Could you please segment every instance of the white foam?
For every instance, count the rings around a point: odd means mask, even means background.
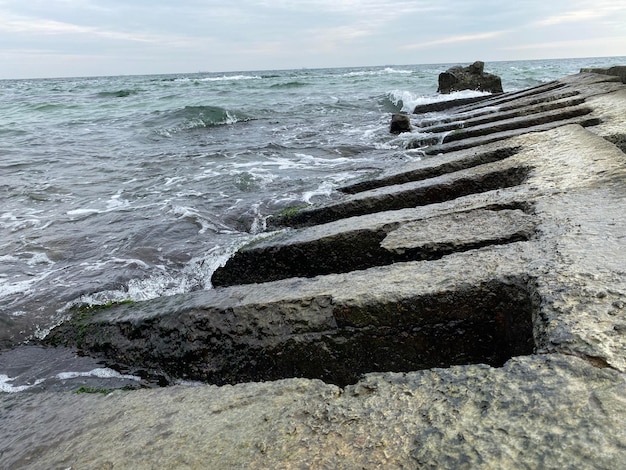
[[[254,218],[251,224],[250,231],[253,234],[257,234],[261,233],[266,229],[267,225],[266,223],[268,216],[264,216],[260,211],[260,203],[252,205],[252,211],[254,215]]]
[[[30,278],[26,280],[17,281],[11,282],[7,281],[6,278],[0,278],[0,298],[6,297],[18,293],[26,293],[30,292],[31,286],[36,283],[41,281],[51,275],[55,271],[49,271],[40,274],[39,276]]]
[[[332,194],[333,190],[336,186],[332,182],[328,181],[324,181],[314,190],[305,192],[302,196],[302,201],[308,204],[313,204],[312,199],[317,196],[321,196],[328,197]]]
[[[41,220],[33,215],[42,211],[29,211],[29,213],[21,215],[16,215],[10,212],[0,215],[0,228],[7,229],[11,232],[16,232],[25,229],[34,229],[41,225]]]
[[[233,231],[228,227],[220,222],[216,222],[209,220],[208,216],[204,216],[196,209],[192,207],[182,206],[175,206],[169,211],[180,219],[190,219],[200,227],[198,233],[203,234],[209,231],[216,233],[230,233]]]
[[[67,215],[74,217],[83,217],[104,212],[104,211],[96,209],[74,209],[76,210],[71,210],[66,212]]]
[[[355,71],[346,73],[341,76],[348,77],[371,76],[375,76],[395,74],[413,74],[413,70],[395,69],[391,67],[386,67],[385,69],[379,70]]]
[[[93,377],[105,379],[124,379],[137,381],[141,381],[140,377],[132,375],[127,375],[121,374],[114,370],[107,368],[97,368],[92,370],[83,372],[64,372],[56,374],[53,378],[61,380],[69,380],[82,377]],[[22,392],[37,386],[44,382],[46,378],[37,379],[34,383],[16,386],[10,383],[16,379],[0,373],[0,392],[9,393],[15,393]]]
[[[63,380],[67,380],[82,377],[94,377],[106,379],[114,378],[119,379],[126,379],[138,381],[142,379],[136,376],[130,375],[125,375],[121,374],[116,371],[109,368],[97,368],[90,371],[82,372],[63,372],[56,375],[56,378]]]
[[[202,382],[196,381],[192,381],[179,379],[174,381],[175,385],[183,386],[188,387],[203,387],[207,385],[207,384]]]
[[[106,204],[107,207],[105,212],[109,212],[129,207],[130,205],[130,201],[121,198],[121,191],[111,197],[110,199]]]
[[[17,310],[19,311],[13,311],[8,314],[12,317],[20,317],[28,314],[29,312],[21,310]]]
[[[165,266],[155,266],[160,270],[147,278],[130,280],[125,289],[103,291],[83,296],[76,300],[67,304],[62,310],[66,310],[77,304],[102,305],[111,302],[118,302],[126,300],[141,301],[148,300],[160,297],[186,293],[198,288],[211,289],[211,277],[217,268],[224,265],[231,256],[243,245],[255,239],[271,235],[267,233],[263,233],[257,236],[244,235],[236,236],[230,244],[214,246],[204,256],[193,258],[180,272],[172,274]]]
[[[445,101],[489,95],[491,93],[471,90],[465,90],[448,94],[424,95],[416,94],[410,91],[404,90],[393,90],[387,93],[389,99],[394,105],[398,106],[402,103],[401,111],[412,113],[416,106]]]
[[[166,178],[166,180],[164,184],[166,186],[170,186],[177,183],[183,182],[187,181],[185,177],[168,177],[170,178]]]
[[[108,201],[106,201],[104,209],[90,208],[80,208],[72,210],[66,212],[67,215],[74,218],[85,218],[95,214],[107,213],[125,209],[131,205],[129,200],[121,198],[122,192],[120,189],[116,194],[112,195]]]
[[[125,266],[125,267],[130,266],[136,265],[147,269],[149,268],[149,265],[143,261],[139,259],[135,258],[112,258],[110,261],[117,264],[121,264]]]
[[[388,93],[389,100],[396,106],[400,106],[402,103],[401,111],[405,112],[410,113],[414,110],[417,103],[421,101],[425,97],[418,95],[406,90],[394,90]]]
[[[17,386],[11,384],[9,383],[16,379],[12,379],[6,375],[0,373],[0,392],[9,393],[16,393],[24,391],[36,386],[43,382],[46,379],[37,379],[34,384]]]
[[[27,261],[27,265],[32,266],[34,266],[44,264],[51,265],[56,264],[51,260],[50,260],[46,253],[33,253],[32,257]]]
[[[258,80],[263,78],[261,76],[251,75],[244,75],[240,74],[238,75],[225,75],[217,77],[190,78],[180,78],[175,80],[178,82],[211,82],[228,81],[251,80]]]

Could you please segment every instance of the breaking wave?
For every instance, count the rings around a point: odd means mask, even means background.
[[[382,101],[382,105],[385,110],[391,112],[405,112],[412,113],[416,106],[437,102],[488,95],[490,94],[486,92],[468,90],[456,92],[448,94],[442,94],[424,95],[416,94],[410,91],[402,90],[394,90],[387,93],[385,97]]]

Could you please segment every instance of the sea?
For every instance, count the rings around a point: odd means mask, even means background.
[[[420,149],[407,149],[410,134],[393,135],[388,132],[392,113],[412,111],[415,105],[481,94],[469,91],[438,96],[437,75],[456,63],[345,68],[218,72],[162,75],[0,80],[0,352],[44,337],[54,326],[65,320],[76,305],[95,305],[130,299],[136,301],[212,288],[211,275],[236,249],[265,234],[267,219],[289,206],[319,204],[336,197],[340,186],[425,157]],[[578,72],[583,67],[602,67],[626,63],[626,57],[497,62],[487,63],[484,70],[501,76],[505,92],[527,88]]]

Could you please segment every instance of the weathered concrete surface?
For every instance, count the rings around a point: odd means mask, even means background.
[[[493,123],[517,107],[541,114],[583,106],[591,111],[575,123],[572,118],[443,143],[424,152],[446,152],[349,187],[335,202],[290,216],[302,228],[288,228],[239,251],[215,276],[231,286],[120,306],[81,316],[51,333],[50,342],[72,345],[147,378],[203,380],[217,384],[299,377],[287,380],[222,386],[177,387],[93,396],[52,393],[0,396],[0,457],[9,468],[473,468],[626,468],[626,156],[620,147],[626,133],[626,88],[613,76],[582,74],[540,87],[447,110],[444,119],[482,119],[493,114]],[[462,143],[468,151],[442,146]],[[560,106],[538,107],[540,100]]]
[[[0,445],[3,467],[36,469],[63,468],[89,469],[214,468],[330,468],[345,469],[378,468],[450,468],[461,469],[530,468],[624,469],[626,460],[626,384],[622,375],[612,370],[596,368],[581,359],[560,355],[517,357],[498,370],[484,365],[454,367],[402,374],[374,374],[344,389],[317,381],[298,379],[231,386],[176,387],[132,392],[116,392],[108,396],[53,394],[0,396]]]

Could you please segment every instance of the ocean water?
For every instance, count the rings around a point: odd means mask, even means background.
[[[410,111],[418,104],[475,95],[472,91],[443,96],[436,95],[437,75],[451,64],[296,70],[0,81],[0,351],[42,336],[66,317],[71,306],[129,299],[140,300],[211,288],[210,276],[238,247],[263,234],[267,217],[288,206],[321,203],[336,196],[335,188],[383,169],[419,159],[420,150],[406,150],[408,135],[394,136],[388,133],[391,112]],[[505,92],[526,88],[578,72],[581,67],[606,66],[626,63],[625,57],[487,63],[486,71],[501,75]]]

